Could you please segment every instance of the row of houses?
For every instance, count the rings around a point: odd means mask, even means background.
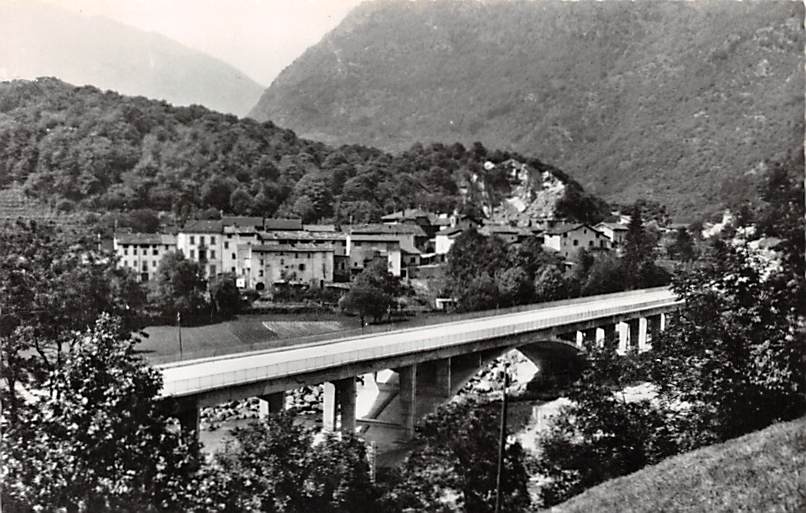
[[[154,279],[161,259],[169,252],[180,251],[186,258],[200,263],[207,279],[223,273],[235,274],[239,287],[263,290],[280,283],[304,283],[319,286],[333,282],[348,281],[373,261],[381,259],[394,276],[406,277],[410,268],[426,263],[443,263],[456,237],[466,228],[474,224],[483,235],[500,237],[509,244],[518,244],[530,237],[538,237],[545,247],[570,260],[580,248],[604,250],[620,247],[626,229],[623,225],[602,223],[594,227],[582,224],[545,223],[539,226],[522,227],[488,224],[481,225],[461,216],[436,215],[417,209],[407,209],[384,217],[382,223],[335,226],[322,224],[308,225],[297,219],[279,219],[237,216],[225,216],[218,220],[193,220],[171,233],[144,234],[138,233],[116,233],[112,244],[120,265],[134,270],[143,282]]]

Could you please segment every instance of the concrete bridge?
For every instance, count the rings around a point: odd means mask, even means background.
[[[395,431],[397,439],[405,440],[412,435],[416,421],[450,398],[483,366],[510,349],[518,349],[546,374],[574,359],[587,343],[603,344],[606,339],[616,341],[616,351],[625,353],[631,346],[641,351],[649,349],[653,333],[664,329],[667,314],[678,308],[680,301],[668,288],[654,288],[536,305],[506,313],[492,311],[461,320],[376,334],[340,338],[301,345],[158,365],[164,380],[162,395],[175,401],[177,416],[184,428],[199,431],[199,408],[250,397],[260,397],[263,414],[283,408],[285,392],[306,385],[324,384],[323,425],[325,429],[355,432],[358,427],[369,440]],[[386,371],[387,381],[378,380],[378,396],[372,409],[362,419],[356,419],[356,376],[371,375],[377,380],[379,371]]]

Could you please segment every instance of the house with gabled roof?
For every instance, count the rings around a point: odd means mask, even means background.
[[[610,240],[606,235],[592,226],[584,223],[582,224],[569,224],[559,225],[552,229],[545,232],[543,245],[548,248],[556,252],[565,259],[575,259],[579,250],[584,248],[588,250],[608,250],[610,247]]]

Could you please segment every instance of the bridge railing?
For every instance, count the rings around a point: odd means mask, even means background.
[[[472,312],[447,314],[439,313],[412,318],[405,321],[373,325],[369,325],[362,329],[358,328],[302,336],[283,338],[268,338],[264,341],[255,343],[246,343],[186,352],[181,360],[178,354],[164,355],[145,355],[147,361],[153,365],[164,364],[180,361],[222,356],[260,350],[282,350],[287,347],[361,336],[394,332],[404,329],[437,325],[447,323],[515,313],[536,311],[563,306],[599,301],[603,299],[612,300],[659,292],[668,291],[668,287],[656,287],[615,293],[611,293],[503,308]]]
[[[537,331],[626,313],[643,311],[676,304],[675,298],[665,298],[635,303],[583,309],[569,313],[550,316],[521,316],[506,318],[497,317],[481,320],[481,327],[477,322],[462,329],[460,324],[446,334],[429,334],[431,330],[414,330],[397,333],[365,336],[335,343],[303,347],[294,347],[281,351],[251,355],[237,355],[162,367],[165,379],[163,395],[177,396],[194,394],[213,389],[311,372],[358,362],[386,358],[420,352],[426,352],[455,345]],[[243,368],[217,372],[228,359],[232,365],[235,360],[243,360]],[[189,368],[198,369],[198,375],[172,378],[172,369],[188,374]]]

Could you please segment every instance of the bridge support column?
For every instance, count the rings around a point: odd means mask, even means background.
[[[285,392],[278,392],[259,397],[259,414],[260,418],[265,418],[270,414],[277,413],[285,409]]]
[[[616,331],[618,336],[617,354],[626,354],[628,350],[629,346],[630,328],[628,322],[619,322],[616,326]]]
[[[323,385],[324,390],[323,405],[323,430],[332,432],[337,429],[339,415],[341,420],[340,427],[342,432],[352,434],[355,432],[356,389],[355,382],[355,377],[331,382],[325,382]]]
[[[577,330],[576,332],[575,343],[577,347],[581,347],[584,345],[585,339],[585,334],[582,330]]]
[[[640,344],[640,318],[635,319],[630,319],[627,323],[629,326],[629,338],[628,347],[633,348],[637,348]]]
[[[648,344],[651,345],[653,338],[660,332],[661,320],[661,314],[647,317],[647,336]]]
[[[660,313],[659,330],[660,331],[665,331],[666,327],[667,320],[666,315],[665,313]]]
[[[417,364],[416,393],[417,398],[415,412],[415,418],[419,419],[430,413],[451,397],[452,363],[451,358],[446,358]]]
[[[182,430],[193,434],[197,439],[200,431],[200,409],[196,401],[183,401],[180,406],[176,416]]]
[[[400,425],[403,429],[406,438],[410,438],[413,436],[417,410],[417,387],[418,367],[417,363],[412,365],[395,369],[399,376]]]
[[[595,343],[597,347],[603,347],[605,342],[606,335],[605,334],[605,329],[603,328],[596,328],[595,331]]]
[[[649,344],[648,335],[648,320],[645,316],[638,319],[638,351],[641,352],[647,351],[651,348]]]

